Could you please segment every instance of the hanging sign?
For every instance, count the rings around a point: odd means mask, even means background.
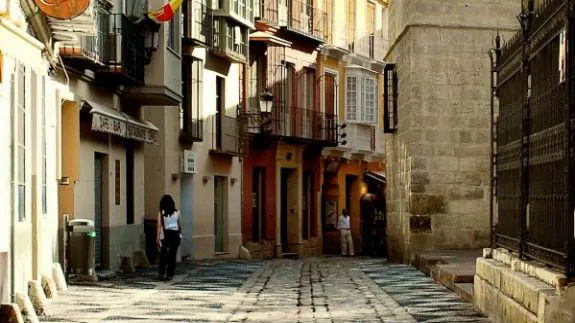
[[[35,0],[35,3],[39,10],[49,17],[57,19],[64,20],[72,19],[84,13],[90,4],[90,0]]]

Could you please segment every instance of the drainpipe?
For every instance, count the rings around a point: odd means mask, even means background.
[[[47,23],[45,16],[44,16],[33,2],[32,0],[20,0],[20,6],[22,9],[26,18],[27,23],[29,23],[33,30],[36,37],[45,45],[44,51],[47,55],[50,62],[53,62],[55,58],[54,52],[51,46],[51,37],[50,28]]]
[[[490,59],[490,123],[490,162],[490,190],[489,209],[490,231],[490,247],[493,248],[494,246],[494,241],[493,237],[494,229],[494,215],[493,186],[494,182],[493,177],[494,173],[493,169],[494,165],[494,145],[493,141],[494,125],[494,79],[495,65],[493,51],[488,51]]]
[[[10,196],[11,200],[10,225],[10,266],[9,264],[10,272],[10,301],[14,303],[15,285],[14,287],[15,279],[14,269],[15,251],[15,221],[14,216],[15,212],[14,203],[15,196],[14,187],[14,179],[15,175],[13,171],[11,173],[11,185]],[[15,136],[14,135],[14,124],[15,118],[13,109],[10,109],[11,133],[11,137]],[[12,164],[14,162],[15,148],[12,142],[10,155]],[[14,76],[12,76],[12,80],[10,80],[11,86],[15,86],[15,82],[13,80]],[[13,75],[17,72],[15,67],[14,69]]]

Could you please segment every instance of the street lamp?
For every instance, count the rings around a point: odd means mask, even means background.
[[[273,94],[266,89],[261,93],[259,97],[260,111],[262,114],[265,113],[270,113],[273,103]]]

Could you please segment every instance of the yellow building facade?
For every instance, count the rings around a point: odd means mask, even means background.
[[[338,113],[339,130],[338,147],[324,149],[322,155],[324,168],[323,172],[322,205],[323,253],[339,253],[340,249],[337,220],[343,209],[349,209],[351,218],[352,235],[356,252],[361,252],[362,239],[360,197],[367,192],[367,185],[363,178],[366,173],[371,172],[384,174],[385,168],[385,154],[383,142],[383,82],[384,58],[387,51],[387,1],[352,0],[343,2],[328,1],[326,7],[330,23],[328,31],[327,43],[323,48],[319,66],[322,74],[323,91],[321,100],[324,111],[334,110]]]

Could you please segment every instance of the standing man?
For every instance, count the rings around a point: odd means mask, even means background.
[[[342,209],[342,215],[339,217],[337,227],[340,231],[341,247],[341,252],[342,256],[351,255],[349,256],[354,256],[354,251],[353,242],[351,234],[350,219],[349,213],[347,209]]]

